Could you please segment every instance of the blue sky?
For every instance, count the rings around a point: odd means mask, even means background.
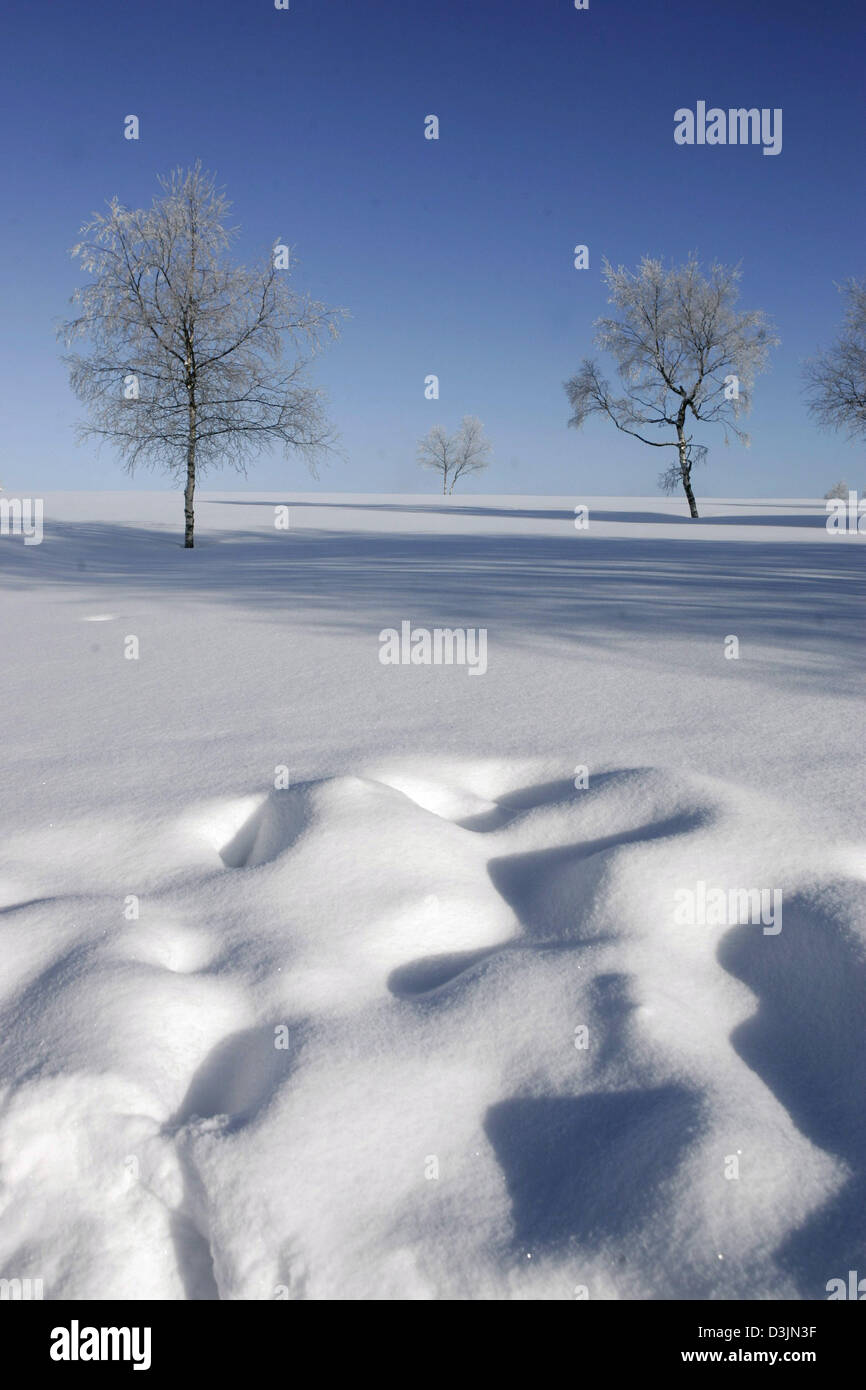
[[[863,273],[864,156],[862,86],[866,41],[861,4],[786,1],[594,0],[581,12],[568,0],[293,0],[287,13],[266,0],[154,0],[146,5],[86,0],[82,4],[16,7],[6,17],[2,112],[4,284],[2,482],[8,493],[58,488],[165,487],[166,478],[143,472],[130,482],[109,449],[77,444],[71,426],[81,412],[69,389],[53,335],[78,276],[68,254],[82,220],[114,193],[130,206],[150,203],[159,174],[201,158],[232,197],[244,255],[259,254],[280,238],[296,248],[300,286],[352,313],[341,339],[317,364],[346,453],[312,482],[301,461],[264,455],[245,481],[232,472],[208,476],[204,486],[365,491],[432,491],[436,480],[414,463],[415,441],[435,422],[455,427],[465,412],[480,416],[494,445],[494,462],[472,491],[653,494],[660,455],[596,421],[581,434],[566,428],[569,407],[561,385],[591,348],[593,320],[606,310],[601,258],[634,266],[643,254],[743,263],[742,307],[766,309],[783,339],[769,373],[758,380],[750,450],[725,446],[710,427],[698,437],[711,446],[698,495],[820,495],[836,478],[866,484],[862,446],[817,431],[807,418],[798,380],[802,359],[831,339],[842,317],[835,283]],[[673,143],[675,109],[707,105],[783,108],[783,150],[774,158],[751,146],[683,147]],[[141,140],[123,139],[123,117],[140,116]],[[572,268],[576,243],[590,246],[590,270]],[[440,376],[440,401],[424,400],[426,374]],[[440,118],[440,141],[424,140],[424,116]]]

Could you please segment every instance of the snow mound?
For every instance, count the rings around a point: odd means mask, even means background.
[[[866,1067],[866,952],[866,890],[861,876],[839,877],[839,848],[811,836],[774,800],[728,781],[650,767],[606,767],[579,788],[531,760],[376,761],[358,775],[316,779],[282,790],[194,802],[144,837],[138,820],[103,827],[117,853],[98,891],[5,901],[0,913],[7,963],[1,1047],[2,1272],[42,1277],[52,1298],[412,1298],[821,1297],[827,1277],[854,1265],[861,1238],[866,1135],[860,1104]],[[682,922],[676,896],[697,884],[781,889],[784,911],[778,933],[760,921]],[[136,852],[149,887],[133,920],[121,916]]]

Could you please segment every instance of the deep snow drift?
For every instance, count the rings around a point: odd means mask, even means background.
[[[692,524],[681,503],[644,499],[202,495],[197,550],[182,551],[180,498],[153,493],[48,495],[43,545],[0,536],[4,780],[0,850],[0,1277],[43,1279],[46,1298],[825,1298],[828,1280],[866,1269],[866,848],[862,722],[864,537],[828,536],[822,503],[723,501]],[[487,672],[471,680],[464,665],[382,665],[379,632],[412,626],[487,629]],[[725,894],[780,892],[778,917],[739,917]],[[589,529],[574,529],[574,504],[589,501]],[[274,507],[289,504],[290,529],[274,529]],[[699,905],[715,889],[728,905],[715,914]]]

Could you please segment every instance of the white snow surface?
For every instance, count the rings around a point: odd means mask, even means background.
[[[862,706],[865,537],[828,535],[823,502],[738,499],[703,503],[703,519],[691,523],[680,500],[466,496],[454,498],[203,493],[197,501],[198,546],[185,552],[176,493],[48,494],[42,545],[0,536],[3,742],[0,938],[0,1276],[44,1279],[45,1298],[198,1299],[824,1299],[827,1280],[866,1269],[866,848]],[[475,679],[459,666],[386,666],[379,661],[379,631],[412,625],[487,628],[488,671]],[[678,925],[677,893],[697,885],[782,890],[782,930],[770,935],[756,922]],[[590,505],[589,529],[574,529],[575,503]],[[289,530],[273,526],[279,504],[290,506]]]

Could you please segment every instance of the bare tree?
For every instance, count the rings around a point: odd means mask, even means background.
[[[66,355],[73,391],[89,408],[90,420],[79,428],[80,438],[94,437],[117,445],[130,473],[139,465],[164,468],[184,484],[185,548],[194,546],[194,495],[197,477],[207,469],[230,465],[244,473],[252,455],[276,445],[299,452],[314,470],[316,458],[333,447],[334,436],[324,414],[323,393],[309,384],[306,371],[327,333],[335,337],[341,310],[332,310],[291,288],[287,251],[269,256],[258,268],[234,264],[230,252],[238,230],[225,224],[230,204],[198,162],[192,170],[177,170],[159,181],[162,191],[148,209],[128,210],[115,198],[82,228],[80,241],[71,251],[92,279],[72,297],[81,313],[60,328],[69,348],[78,339],[90,340],[90,352]]]
[[[686,263],[666,270],[661,262],[644,256],[636,273],[604,261],[604,274],[617,316],[596,321],[596,346],[614,359],[622,393],[616,394],[594,360],[585,358],[577,374],[564,384],[573,412],[568,424],[579,429],[591,415],[608,417],[618,429],[654,447],[677,450],[675,461],[660,474],[659,483],[668,492],[682,484],[693,519],[699,516],[690,477],[694,466],[706,457],[706,446],[694,443],[689,420],[722,424],[726,444],[731,434],[747,445],[749,441],[738,420],[749,409],[754,378],[766,365],[770,347],[779,343],[763,312],[737,313],[739,269],[712,264],[704,276],[694,255]],[[673,435],[668,439],[649,438],[646,432],[656,430]]]
[[[457,434],[449,436],[442,425],[434,426],[418,444],[417,459],[420,465],[434,469],[442,474],[443,493],[453,493],[454,487],[459,478],[482,470],[489,465],[492,446],[484,435],[482,422],[475,417],[464,416]]]
[[[851,439],[866,432],[866,280],[851,280],[839,287],[846,299],[845,318],[842,330],[830,349],[804,365],[804,375],[810,412],[825,427],[836,430],[843,428]]]
[[[442,473],[443,494],[447,492],[447,484],[454,461],[454,442],[442,425],[436,425],[417,444],[417,460],[420,465]]]
[[[455,437],[455,461],[452,471],[452,479],[449,491],[453,493],[455,485],[459,478],[484,470],[489,465],[492,446],[484,435],[482,422],[477,417],[465,416]]]

